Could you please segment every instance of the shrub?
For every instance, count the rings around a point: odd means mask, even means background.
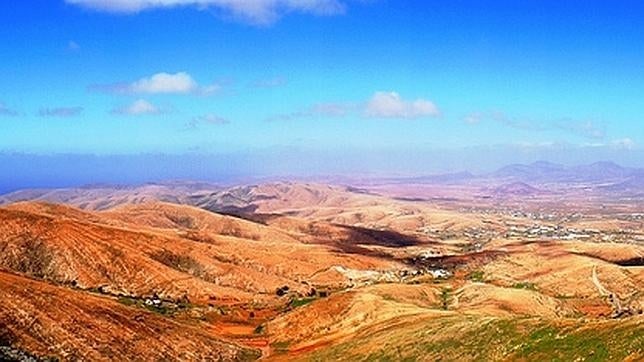
[[[474,282],[484,282],[484,272],[480,270],[476,270],[476,271],[471,272],[468,276],[469,279]]]
[[[515,283],[513,286],[513,288],[531,290],[536,290],[537,288],[535,284],[530,282],[518,282],[520,283]]]
[[[151,255],[153,259],[165,265],[177,270],[188,273],[195,276],[200,277],[204,275],[204,270],[203,266],[190,256],[186,255],[178,255],[166,250],[161,251]]]

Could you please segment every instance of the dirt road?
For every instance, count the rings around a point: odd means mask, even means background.
[[[598,290],[601,296],[607,296],[610,303],[614,309],[615,313],[620,314],[622,311],[622,307],[618,296],[614,293],[605,288],[601,283],[598,277],[597,270],[597,265],[593,266],[592,275],[591,279]]]

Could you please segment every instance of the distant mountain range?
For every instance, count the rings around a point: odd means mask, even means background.
[[[389,183],[432,184],[457,184],[474,182],[496,180],[501,183],[522,182],[530,184],[535,183],[608,182],[622,182],[629,181],[629,184],[640,184],[640,180],[644,180],[644,169],[625,167],[609,161],[602,161],[584,165],[570,166],[544,161],[538,161],[528,164],[511,164],[489,173],[476,174],[466,171],[420,176],[379,178],[375,181]]]
[[[644,195],[644,169],[638,168],[624,167],[613,162],[604,161],[583,165],[570,166],[544,161],[538,161],[528,164],[510,164],[490,173],[476,174],[467,171],[423,176],[396,178],[387,178],[368,181],[372,184],[379,184],[461,186],[477,188],[489,196],[499,197],[506,196],[534,196],[548,194],[554,192],[559,193],[566,190],[570,185],[578,189],[591,189],[597,192],[618,193],[632,195]]]
[[[612,193],[623,193],[631,195],[644,195],[644,169],[624,167],[612,162],[598,162],[585,165],[569,166],[543,161],[539,161],[528,164],[512,164],[489,173],[476,175],[467,171],[443,174],[412,177],[361,179],[332,182],[351,186],[387,184],[466,185],[476,188],[493,195],[526,196],[542,195],[556,190],[563,191],[571,184],[579,188],[591,188],[596,191]],[[18,201],[41,201],[74,204],[84,209],[97,210],[108,209],[120,204],[141,203],[148,201],[161,201],[195,205],[218,211],[227,211],[230,206],[235,210],[247,206],[249,196],[265,197],[265,195],[252,195],[256,187],[247,185],[228,188],[214,184],[192,181],[173,181],[132,186],[114,186],[97,184],[73,188],[53,189],[26,189],[0,196],[0,205]],[[195,194],[212,194],[207,205],[201,205],[205,200],[195,198]]]
[[[504,167],[486,176],[494,178],[506,178],[526,182],[552,183],[569,182],[606,182],[625,181],[631,178],[636,178],[644,176],[644,170],[640,169],[623,167],[613,162],[598,162],[586,165],[574,166],[567,166],[543,161],[539,161],[529,164],[515,164]]]

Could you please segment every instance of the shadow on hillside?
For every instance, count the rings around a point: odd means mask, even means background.
[[[354,226],[336,225],[350,232],[345,241],[350,241],[357,244],[382,246],[385,247],[405,247],[421,245],[426,245],[430,243],[429,241],[423,240],[417,237],[400,233],[392,230],[380,230]]]
[[[341,236],[337,234],[331,235],[326,227],[318,228],[315,222],[310,222],[307,226],[299,231],[307,235],[304,242],[330,246],[338,253],[356,254],[392,260],[396,258],[385,251],[373,250],[369,246],[396,248],[436,244],[432,241],[390,230],[381,230],[362,227],[338,224],[332,224],[336,228],[342,230]],[[244,208],[230,207],[214,209],[210,208],[206,210],[264,225],[269,225],[271,221],[278,218],[292,216],[289,212],[278,214],[267,214],[253,213],[258,208],[254,205]]]
[[[366,256],[373,257],[390,260],[396,259],[390,254],[384,251],[374,250],[365,247],[360,245],[353,244],[345,240],[325,240],[318,243],[318,244],[331,246],[335,252],[345,254],[353,254]]]
[[[453,255],[430,257],[419,257],[406,259],[405,262],[412,266],[422,268],[442,268],[450,270],[465,266],[472,268],[477,268],[489,263],[500,257],[508,255],[507,252],[495,251],[489,250],[491,251],[483,251],[459,255]]]
[[[382,250],[375,250],[368,247],[372,246],[393,248],[397,248],[433,244],[430,241],[421,239],[417,237],[400,233],[392,230],[380,230],[354,226],[340,225],[334,225],[347,233],[337,238],[330,238],[325,235],[314,235],[320,237],[317,243],[332,246],[337,252],[349,254],[357,254],[391,260],[397,259],[390,254]]]
[[[644,257],[636,257],[624,259],[617,260],[613,260],[590,254],[581,252],[572,252],[572,254],[591,258],[614,264],[619,266],[628,267],[635,267],[644,266]]]
[[[263,219],[261,218],[262,214],[255,214],[258,207],[257,205],[249,205],[244,207],[228,206],[200,207],[203,209],[217,214],[230,216],[254,222],[259,223],[266,224],[266,222],[258,221]]]
[[[244,207],[228,206],[199,207],[203,210],[211,212],[220,215],[228,216],[244,220],[261,225],[268,226],[270,221],[281,217],[288,216],[288,213],[283,214],[273,213],[257,213],[258,205],[249,205]]]

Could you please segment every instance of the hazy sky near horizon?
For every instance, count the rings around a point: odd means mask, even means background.
[[[38,1],[2,1],[0,9],[0,153],[132,155],[141,154],[211,154],[260,153],[276,149],[305,150],[322,154],[338,154],[342,150],[404,153],[406,149],[451,150],[485,147],[499,150],[495,163],[514,162],[517,149],[543,150],[545,156],[563,149],[585,161],[589,149],[594,157],[640,166],[644,133],[644,3],[640,1],[538,1],[276,0],[46,0]],[[476,164],[476,152],[462,152]]]

